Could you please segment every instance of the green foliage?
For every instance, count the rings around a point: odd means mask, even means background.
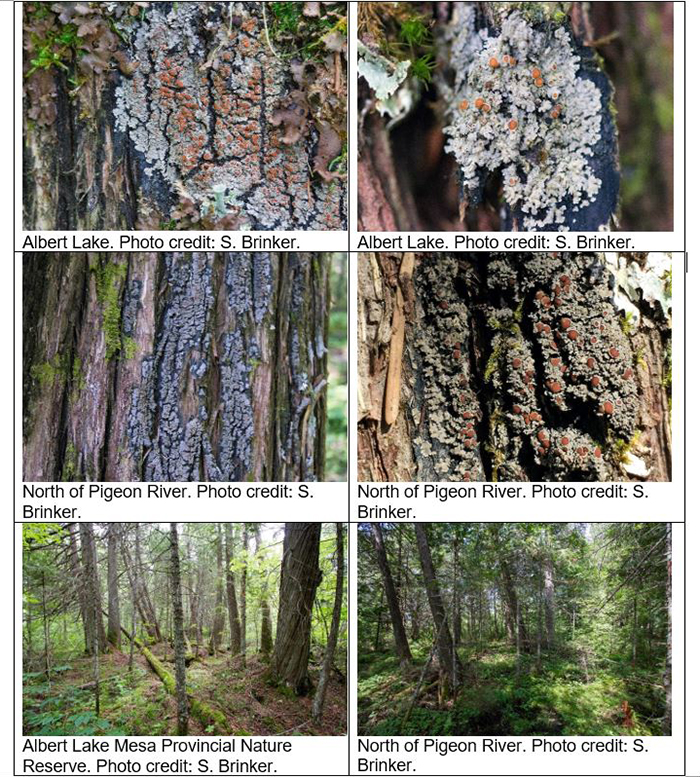
[[[332,302],[329,323],[328,343],[329,365],[329,383],[326,394],[327,406],[326,447],[326,480],[340,480],[346,478],[347,462],[347,257],[343,254],[338,254],[331,258],[331,290]]]
[[[298,30],[300,21],[302,19],[301,4],[296,2],[273,2],[268,5],[270,5],[275,21],[274,29],[277,36],[283,33],[296,34]]]
[[[55,67],[64,71],[68,71],[68,64],[75,58],[80,42],[77,33],[77,28],[73,23],[47,29],[44,38],[31,32],[31,38],[36,50],[35,56],[30,60],[31,66],[27,72],[26,77],[30,76],[38,70],[49,70]],[[34,19],[40,19],[45,17],[48,11],[44,4],[38,4],[38,9],[33,15]]]
[[[424,85],[429,85],[432,80],[432,73],[436,66],[434,40],[431,28],[432,20],[428,14],[415,13],[410,4],[379,3],[373,17],[366,24],[372,34],[371,38],[378,38],[383,54],[393,61],[410,60],[410,73]]]
[[[437,654],[430,656],[435,633],[412,528],[399,524],[383,524],[385,548],[402,606],[406,631],[418,637],[409,640],[414,667],[402,672],[393,649],[393,635],[382,582],[367,525],[358,528],[358,726],[360,735],[562,736],[658,735],[662,733],[667,627],[666,524],[431,524],[425,526],[442,600],[453,630],[455,600],[461,600],[462,641],[458,651],[466,677],[455,699],[440,699]],[[506,578],[515,591],[526,635],[519,648],[507,635],[508,602],[505,596]],[[553,584],[553,642],[548,647],[545,617],[545,565],[551,565]],[[416,705],[408,712],[426,662],[430,661]],[[623,706],[632,712],[626,718]]]
[[[422,17],[418,15],[413,15],[399,21],[399,39],[411,47],[416,47],[425,45],[431,38],[430,30]]]
[[[285,57],[300,56],[305,60],[320,59],[326,49],[323,39],[328,33],[337,32],[343,36],[347,36],[347,24],[345,3],[321,3],[318,16],[304,14],[304,2],[272,2],[264,4],[271,11],[269,20],[270,36],[276,46]]]
[[[428,53],[412,61],[411,66],[411,73],[422,82],[425,84],[429,84],[432,79],[432,72],[436,66],[436,63],[432,54]]]

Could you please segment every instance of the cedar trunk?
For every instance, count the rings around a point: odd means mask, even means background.
[[[187,735],[189,714],[186,684],[186,646],[181,587],[181,578],[177,524],[170,523],[170,584],[173,612],[173,636],[176,692],[177,706],[177,736]]]
[[[462,667],[450,631],[447,614],[433,564],[432,557],[426,533],[422,524],[416,522],[414,526],[425,586],[433,619],[435,632],[435,639],[440,667],[447,680],[450,689],[453,693],[460,687],[462,676]]]
[[[106,649],[106,637],[102,617],[101,594],[97,569],[97,560],[93,524],[88,522],[79,524],[81,543],[82,569],[82,583],[85,593],[85,620],[86,654],[95,656]]]
[[[329,260],[324,254],[29,254],[24,260],[24,478],[30,481],[88,480],[93,481],[318,481],[324,478],[326,399],[326,352],[329,303]]]
[[[61,3],[44,4],[42,11],[24,6],[24,31],[23,224],[27,230],[146,230],[175,229],[336,230],[346,228],[346,191],[342,174],[327,171],[332,158],[339,156],[345,131],[346,89],[343,50],[331,51],[317,41],[301,40],[296,45],[316,43],[313,73],[297,73],[268,43],[263,15],[272,18],[271,9],[255,2],[152,3],[143,8],[127,3]],[[67,47],[61,48],[60,64],[33,70],[32,62],[49,29],[56,35],[77,38],[77,56]],[[295,109],[303,114],[296,133],[289,115]]]
[[[111,522],[108,526],[108,575],[108,630],[107,635],[108,641],[118,649],[121,645],[121,627],[119,593],[118,557],[119,527]]]
[[[235,580],[232,568],[233,545],[232,526],[230,523],[225,523],[225,548],[226,570],[226,582],[227,604],[231,643],[231,654],[236,655],[240,653],[241,649],[241,626],[239,616],[238,605],[236,597]]]
[[[312,687],[308,670],[311,630],[311,615],[317,587],[321,580],[319,558],[321,523],[286,523],[285,528],[276,637],[272,663],[272,673],[275,680],[288,686],[298,695],[307,695]]]
[[[672,475],[670,410],[671,338],[670,292],[666,286],[659,299],[640,297],[636,304],[639,320],[635,322],[614,304],[633,292],[618,285],[634,277],[646,286],[657,282],[645,255],[554,254],[423,254],[365,253],[358,257],[358,480],[363,481],[669,481]]]
[[[336,522],[336,582],[334,604],[331,625],[318,684],[312,706],[312,715],[315,721],[319,722],[322,717],[327,687],[331,675],[340,628],[344,589],[344,547],[343,524]]]
[[[382,577],[391,620],[395,646],[399,661],[404,669],[410,667],[412,660],[411,650],[406,636],[403,615],[401,611],[391,571],[389,566],[380,523],[371,523],[371,529],[373,542],[377,561]]]
[[[216,555],[216,595],[214,608],[212,629],[211,629],[209,650],[212,655],[215,655],[220,646],[223,632],[224,624],[223,593],[223,564],[222,549],[221,524],[217,524]]]

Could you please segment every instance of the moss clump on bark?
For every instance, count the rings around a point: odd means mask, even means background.
[[[121,325],[122,319],[122,307],[121,302],[123,287],[127,274],[127,263],[115,262],[109,259],[102,264],[98,263],[92,266],[95,282],[97,297],[102,307],[102,327],[105,339],[105,359],[110,360],[120,352],[125,351],[126,358],[132,358],[135,350],[135,344],[132,338],[130,345],[122,337]]]

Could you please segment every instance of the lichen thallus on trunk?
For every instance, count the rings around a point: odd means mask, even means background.
[[[191,254],[68,255],[28,254],[24,266],[24,477],[28,480],[144,480],[167,481],[315,480],[324,478],[326,351],[329,304],[329,259],[324,254]]]
[[[645,307],[642,325],[633,334],[614,301],[612,275],[601,254],[508,254],[417,255],[409,305],[398,283],[400,258],[392,255],[362,255],[360,263],[360,367],[359,480],[593,480],[630,479],[622,464],[632,451],[644,457],[647,479],[670,479],[670,422],[663,359],[656,359],[656,351],[670,353],[670,322],[658,308]],[[394,336],[388,321],[396,321],[396,305],[402,304],[406,330],[398,390],[392,377]],[[388,392],[399,395],[400,410],[387,417]],[[378,411],[377,383],[384,385],[384,414]]]

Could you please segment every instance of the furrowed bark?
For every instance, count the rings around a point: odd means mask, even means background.
[[[414,527],[425,587],[434,624],[436,646],[441,669],[447,679],[450,690],[455,693],[462,681],[462,665],[457,653],[449,627],[447,614],[432,560],[432,556],[424,526],[419,523],[414,523]]]
[[[173,641],[175,668],[175,693],[178,707],[177,718],[177,732],[178,736],[188,735],[188,719],[189,713],[186,686],[186,643],[181,588],[181,579],[177,523],[170,523],[170,582],[173,611]]]
[[[24,475],[26,480],[163,481],[322,480],[325,466],[326,350],[329,307],[329,262],[324,254],[190,254],[59,255],[28,254],[24,268]]]
[[[24,227],[33,230],[91,230],[189,228],[333,230],[346,228],[346,195],[343,177],[328,171],[331,149],[340,151],[345,133],[346,94],[345,69],[340,46],[334,52],[317,40],[316,57],[312,76],[307,71],[295,78],[287,60],[275,54],[265,37],[264,3],[154,3],[132,16],[127,3],[99,4],[54,3],[42,9],[24,6],[25,81],[24,144]],[[34,69],[31,64],[49,29],[73,37],[75,50],[63,49],[60,64]],[[291,135],[280,118],[295,107],[304,114],[296,133]],[[315,87],[322,108],[312,105]]]
[[[418,254],[411,283],[400,285],[401,254],[360,254],[358,264],[358,478],[362,481],[561,481],[663,481],[671,479],[670,383],[671,379],[671,297],[658,267],[645,255],[557,254]],[[392,324],[402,303],[405,331],[400,370],[392,362]],[[384,402],[388,385],[396,395],[395,376],[400,375],[398,416],[387,425]]]
[[[319,556],[321,525],[317,523],[286,523],[280,587],[280,595],[275,645],[272,661],[271,675],[274,680],[289,687],[298,695],[307,695],[311,689],[311,682],[308,671],[311,629],[311,615],[317,588],[321,580],[321,572],[319,566]]]

